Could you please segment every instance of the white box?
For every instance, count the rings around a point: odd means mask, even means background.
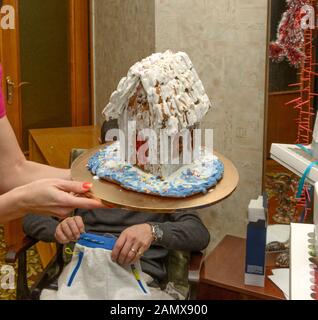
[[[291,144],[272,144],[271,149],[271,158],[290,170],[300,177],[302,177],[308,166],[313,162],[318,160],[307,154],[295,145]],[[311,170],[307,177],[307,181],[313,186],[318,180],[318,166],[314,166]],[[311,150],[309,146],[309,150]]]

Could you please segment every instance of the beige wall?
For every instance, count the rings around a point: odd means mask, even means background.
[[[211,232],[212,240],[210,249],[226,234],[230,234],[244,236],[248,201],[261,193],[263,144],[264,101],[266,41],[267,0],[135,0],[131,1],[119,0],[109,1],[95,0],[96,78],[96,111],[99,119],[101,110],[108,101],[110,93],[116,86],[121,76],[125,75],[133,62],[155,51],[162,51],[167,49],[186,51],[193,61],[210,97],[217,106],[206,118],[202,126],[215,129],[214,138],[215,148],[233,161],[239,170],[241,180],[237,192],[227,200],[200,213]]]
[[[259,195],[261,191],[263,148],[263,137],[265,74],[266,40],[267,8],[267,0],[156,0],[156,51],[162,51],[168,49],[179,50],[187,52],[191,58],[204,84],[210,98],[214,100],[216,107],[205,119],[203,126],[214,129],[214,139],[215,149],[231,159],[238,168],[240,175],[240,183],[237,192],[227,200],[218,205],[202,211],[201,216],[211,231],[212,241],[210,249],[226,234],[230,234],[244,236],[246,231],[247,206],[250,199]]]
[[[132,64],[149,55],[155,51],[155,30],[154,7],[154,0],[93,0],[93,20],[94,62],[95,66],[94,70],[95,86],[95,113],[96,123],[102,123],[101,112],[108,102],[110,95],[116,88],[120,79],[127,74],[128,70]]]

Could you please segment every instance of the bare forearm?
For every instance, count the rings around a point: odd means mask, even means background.
[[[22,217],[24,213],[22,209],[21,211],[20,205],[21,201],[22,194],[21,196],[19,189],[15,189],[5,194],[1,195],[0,196],[0,224],[5,223],[11,220],[16,219]]]
[[[5,117],[0,120],[0,175],[1,179],[0,184],[0,194],[7,192],[14,188],[34,181],[40,179],[47,179],[51,178],[58,179],[70,179],[70,174],[68,170],[63,170],[49,167],[32,162],[26,160],[19,146],[16,138],[7,118]]]
[[[29,183],[40,179],[57,179],[70,180],[70,170],[68,169],[61,169],[52,167],[29,161],[25,161],[25,162],[21,168],[19,168],[20,171],[24,177],[25,180],[23,184]]]
[[[27,184],[40,179],[51,179],[49,178],[57,179],[70,180],[70,170],[56,168],[21,159],[21,160],[12,166],[8,168],[8,172],[5,177],[1,185],[1,190],[3,194],[13,188]]]

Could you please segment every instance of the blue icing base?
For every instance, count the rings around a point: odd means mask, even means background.
[[[184,198],[201,193],[207,193],[208,190],[213,187],[222,179],[224,171],[224,166],[222,162],[211,154],[201,156],[193,165],[180,168],[178,171],[166,180],[162,180],[149,173],[146,173],[130,164],[121,162],[119,150],[120,146],[118,141],[102,149],[89,159],[87,166],[91,173],[99,178],[117,183],[126,189],[141,193],[156,195],[166,197]]]

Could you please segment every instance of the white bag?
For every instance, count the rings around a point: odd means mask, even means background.
[[[151,293],[144,279],[139,262],[124,268],[111,260],[111,252],[116,242],[116,238],[109,236],[100,236],[92,234],[83,234],[74,249],[74,254],[71,262],[64,269],[58,281],[58,290],[56,294],[56,299],[61,300],[146,300],[151,299]]]

